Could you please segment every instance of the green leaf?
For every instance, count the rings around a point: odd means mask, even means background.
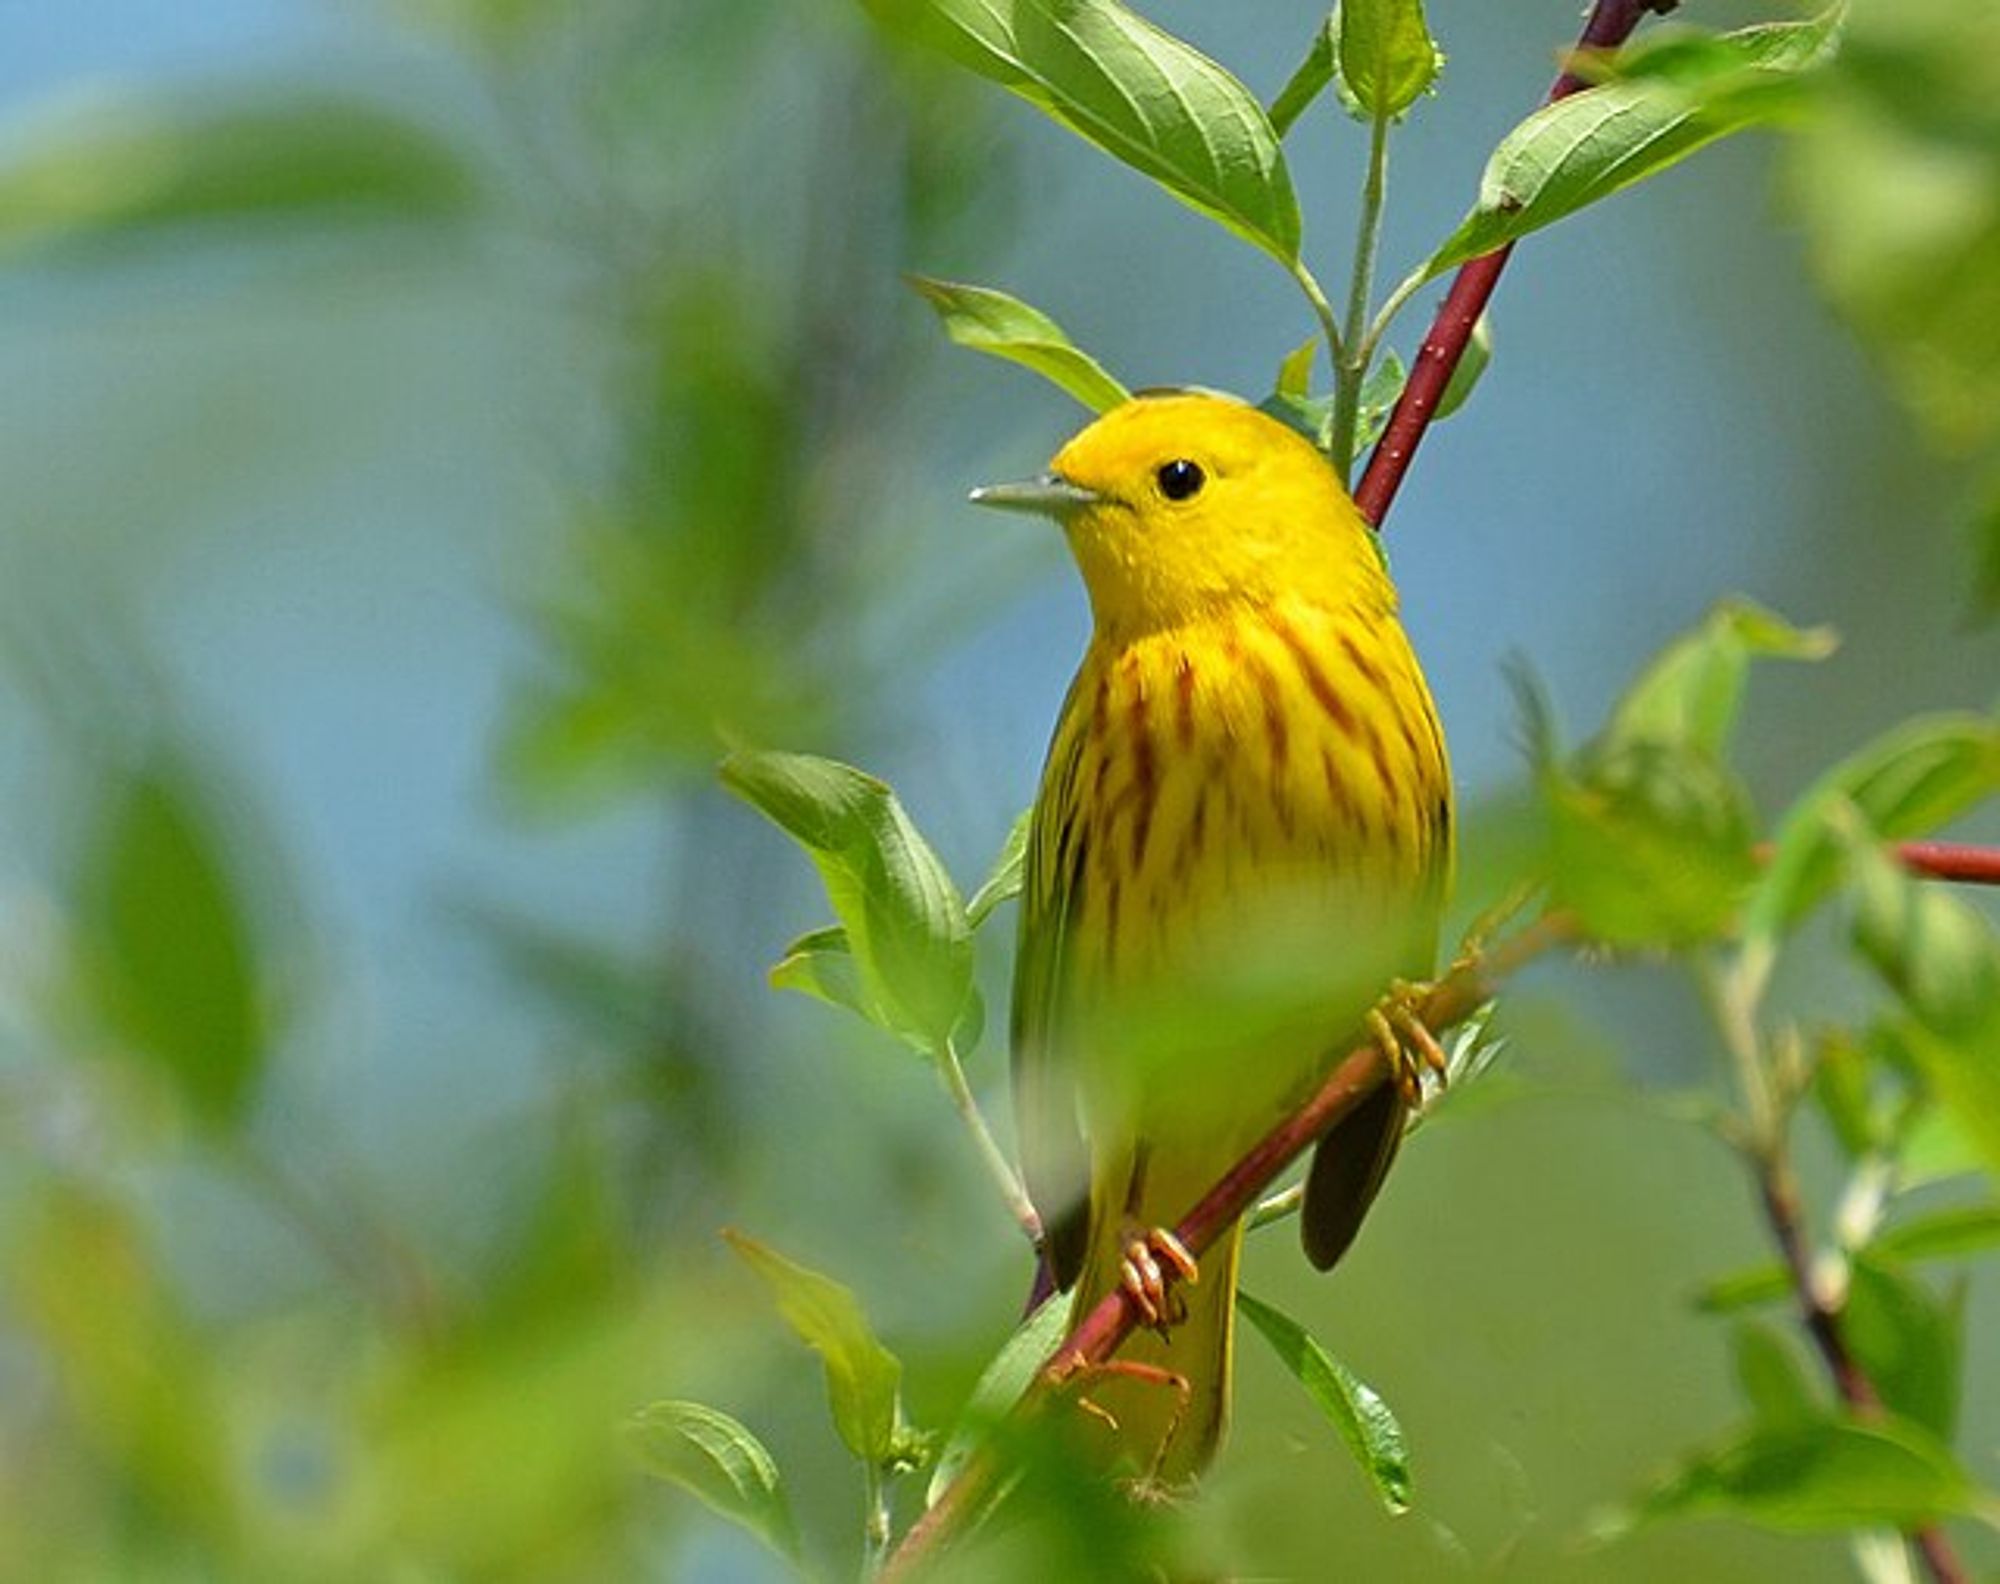
[[[724,1239],[770,1286],[782,1316],[801,1340],[820,1354],[823,1361],[835,1426],[845,1444],[860,1460],[879,1465],[889,1462],[904,1442],[899,1400],[902,1365],[876,1338],[854,1293],[848,1287],[790,1260],[760,1242],[734,1230],[724,1230]]]
[[[1880,1232],[1869,1245],[1868,1252],[1878,1260],[1911,1261],[1953,1258],[1982,1252],[2000,1245],[2000,1202],[1953,1207],[1901,1221]]]
[[[857,969],[866,1016],[930,1054],[948,1038],[963,1015],[972,984],[971,936],[965,908],[948,873],[885,784],[846,765],[806,755],[744,750],[731,755],[720,768],[724,783],[805,847],[819,870]]]
[[[1339,1434],[1387,1510],[1395,1514],[1409,1510],[1412,1489],[1407,1448],[1401,1426],[1380,1396],[1357,1378],[1289,1316],[1238,1289],[1236,1306],[1265,1340]]]
[[[933,1472],[926,1496],[926,1506],[933,1505],[968,1461],[1025,1394],[1040,1367],[1049,1359],[1067,1332],[1071,1303],[1060,1293],[1044,1301],[1008,1339],[981,1374]]]
[[[1968,525],[1974,569],[1971,615],[1977,620],[1989,620],[2000,613],[2000,481],[1989,481],[1987,497],[1975,511]]]
[[[826,926],[799,936],[785,948],[778,962],[769,970],[768,979],[773,988],[795,991],[870,1018],[867,998],[844,929],[838,926]]]
[[[1340,74],[1353,98],[1368,117],[1399,118],[1434,84],[1444,60],[1426,25],[1421,0],[1343,0],[1337,13],[1337,52]]]
[[[1612,1522],[1614,1534],[1650,1523],[1707,1516],[1731,1517],[1787,1532],[1838,1532],[1880,1525],[1908,1530],[1980,1510],[1980,1495],[1949,1451],[1924,1429],[1896,1418],[1867,1424],[1824,1417],[1812,1422],[1755,1427],[1715,1450],[1696,1455]]]
[[[1358,405],[1355,446],[1357,455],[1375,443],[1382,433],[1407,381],[1408,373],[1398,354],[1392,348],[1385,350],[1363,383]]]
[[[1804,1372],[1791,1339],[1768,1324],[1742,1320],[1732,1330],[1732,1357],[1739,1385],[1760,1426],[1774,1428],[1795,1425],[1822,1418],[1825,1411]]]
[[[1336,72],[1334,34],[1336,13],[1330,13],[1316,30],[1306,56],[1271,104],[1268,116],[1273,129],[1281,139],[1286,135],[1302,113],[1334,79]]]
[[[1971,714],[1939,714],[1904,722],[1824,774],[1785,816],[1778,829],[1770,862],[1745,909],[1745,934],[1772,940],[1795,924],[1840,881],[1848,841],[1836,826],[1837,810],[1850,806],[1882,840],[1901,840],[1924,835],[2000,791],[2000,722]]]
[[[1886,1129],[1874,1103],[1870,1062],[1861,1045],[1843,1031],[1836,1031],[1819,1040],[1812,1078],[1812,1093],[1837,1142],[1850,1160],[1859,1160],[1885,1142]]]
[[[1161,184],[1174,196],[1260,247],[1289,268],[1299,260],[1300,212],[1277,134],[1256,98],[1224,68],[1114,0],[862,0],[870,15],[889,32],[941,50],[972,70],[1017,94],[1069,129]]]
[[[107,98],[14,132],[11,148],[0,154],[0,253],[64,244],[187,240],[205,225],[254,223],[294,229],[304,220],[352,222],[434,220],[458,215],[470,206],[473,184],[458,154],[421,126],[378,106],[303,90],[281,102],[223,105]]]
[[[1865,1255],[1854,1262],[1841,1322],[1845,1337],[1862,1368],[1892,1411],[1950,1442],[1958,1417],[1962,1344],[1956,1316],[1918,1281],[1890,1269]]]
[[[1586,751],[1571,774],[1551,769],[1542,778],[1550,814],[1550,880],[1553,900],[1576,914],[1586,933],[1596,940],[1627,946],[1684,944],[1711,938],[1727,927],[1757,870],[1751,851],[1752,816],[1747,794],[1733,775],[1705,753],[1643,740]]]
[[[1678,638],[1650,662],[1616,707],[1605,735],[1613,743],[1645,742],[1692,748],[1721,758],[1730,745],[1751,660],[1756,656],[1815,661],[1830,655],[1837,640],[1825,628],[1801,629],[1746,599],[1727,599],[1716,604],[1698,627]]]
[[[756,1436],[731,1416],[697,1403],[671,1400],[654,1403],[636,1414],[629,1428],[646,1470],[685,1489],[717,1514],[740,1525],[782,1555],[797,1560],[800,1553],[799,1538],[776,1462]]]
[[[1803,224],[1808,265],[1826,297],[1885,368],[1896,392],[1938,443],[1967,452],[2000,438],[2000,89],[1992,65],[2000,56],[2000,9],[1956,0],[1856,0],[1846,42],[1809,117],[1786,142],[1782,188]]]
[[[995,290],[912,275],[907,280],[936,311],[946,331],[955,343],[1018,363],[1037,372],[1096,412],[1104,412],[1130,399],[1128,390],[1093,358],[1072,344],[1057,322],[1021,301]]]
[[[1310,397],[1311,374],[1319,343],[1318,336],[1309,338],[1287,355],[1280,365],[1274,387],[1274,395],[1302,403]]]
[[[1476,321],[1471,335],[1434,412],[1434,420],[1442,420],[1453,415],[1465,405],[1491,361],[1492,345],[1489,314],[1482,313]]]
[[[226,848],[222,816],[184,767],[164,760],[113,788],[100,812],[77,905],[84,967],[93,1003],[125,1048],[166,1074],[196,1117],[215,1128],[237,1126],[254,1097],[267,1059],[269,1030],[257,951],[246,896]]]
[[[972,928],[979,929],[999,905],[1018,896],[1024,881],[1025,860],[1033,810],[1029,808],[1022,811],[1012,824],[991,870],[967,905],[967,917]]]
[[[1831,12],[1809,22],[1771,25],[1719,36],[1701,71],[1623,77],[1566,97],[1536,112],[1506,136],[1488,159],[1474,209],[1425,266],[1427,279],[1507,244],[1662,171],[1718,138],[1789,115],[1801,102],[1805,77],[1825,64],[1838,30],[1838,17]]]
[[[1714,1315],[1724,1315],[1785,1300],[1792,1295],[1790,1275],[1781,1265],[1771,1264],[1740,1272],[1710,1282],[1698,1292],[1693,1302],[1700,1311]]]
[[[1962,1039],[1989,1051],[2000,1038],[2000,941],[1983,915],[1943,888],[1912,879],[1886,852],[1859,838],[1851,849],[1857,905],[1854,929],[1856,944],[1922,1025],[1946,1039]]]

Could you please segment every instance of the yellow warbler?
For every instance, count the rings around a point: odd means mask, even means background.
[[[1394,975],[1428,972],[1452,857],[1452,790],[1434,704],[1396,616],[1396,597],[1369,530],[1321,453],[1287,427],[1237,400],[1195,392],[1147,393],[1107,413],[1072,440],[1041,479],[974,492],[977,502],[1049,514],[1061,524],[1088,588],[1095,630],[1058,721],[1032,816],[1013,1007],[1015,1097],[1024,1175],[1047,1230],[1044,1254],[1057,1285],[1074,1289],[1075,1318],[1121,1284],[1157,1302],[1157,1260],[1182,1258],[1167,1228],[1363,1034],[1371,1008]],[[1196,1475],[1215,1451],[1227,1415],[1238,1226],[1104,1375],[1084,1387],[1094,1422],[1136,1474],[1170,1484]],[[1324,1269],[1347,1248],[1394,1155],[1406,1117],[1402,1093],[1386,1085],[1322,1142],[1309,1173],[1302,1225],[1306,1252]]]

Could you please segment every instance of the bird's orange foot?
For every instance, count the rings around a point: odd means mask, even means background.
[[[1396,980],[1367,1015],[1367,1026],[1388,1064],[1391,1075],[1406,1102],[1413,1107],[1422,1104],[1424,1074],[1433,1074],[1442,1087],[1448,1072],[1448,1055],[1420,1017],[1420,1009],[1435,987],[1431,983]]]
[[[1121,1285],[1136,1307],[1143,1323],[1162,1333],[1185,1317],[1185,1306],[1170,1293],[1162,1265],[1171,1267],[1180,1280],[1192,1285],[1199,1280],[1199,1267],[1191,1254],[1171,1231],[1157,1227],[1135,1232],[1126,1239],[1121,1270]]]

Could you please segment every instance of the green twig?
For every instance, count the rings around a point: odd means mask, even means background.
[[[935,1052],[938,1069],[947,1090],[1007,1208],[1031,1244],[1040,1249],[1044,1231],[1038,1215],[1016,1171],[994,1137],[969,1086],[955,1044],[946,1039]]]
[[[1379,110],[1372,119],[1368,166],[1363,189],[1342,343],[1347,355],[1336,359],[1334,405],[1328,449],[1344,485],[1350,481],[1361,392],[1370,360],[1368,309],[1373,286],[1385,199],[1389,116]]]

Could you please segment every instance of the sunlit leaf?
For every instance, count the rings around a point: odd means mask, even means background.
[[[1025,303],[993,289],[911,275],[910,284],[933,306],[949,337],[958,344],[1021,364],[1044,376],[1093,411],[1102,412],[1129,400],[1129,391],[1088,354],[1075,346],[1056,322]]]
[[[1719,38],[1723,53],[1709,55],[1709,70],[1624,77],[1568,96],[1539,110],[1506,136],[1488,159],[1476,205],[1425,267],[1430,277],[1507,244],[1668,168],[1713,140],[1791,114],[1800,101],[1805,76],[1823,65],[1839,29],[1833,13],[1812,21],[1759,27]]]
[[[1297,202],[1277,135],[1258,101],[1225,69],[1115,0],[862,0],[869,13],[890,32],[940,48],[971,70],[1010,89],[1055,119],[1290,266],[1299,258],[1300,222]]]
[[[1026,852],[1033,809],[1022,810],[1012,824],[989,874],[966,905],[967,918],[972,928],[979,929],[997,907],[1019,895],[1023,884]]]
[[[935,1051],[959,1023],[971,988],[972,958],[970,925],[955,884],[886,784],[846,765],[806,755],[746,750],[731,755],[721,766],[722,781],[805,847],[818,868],[858,971],[867,1016],[927,1052]]]
[[[790,990],[854,1012],[866,1018],[870,1016],[867,998],[844,928],[830,925],[801,935],[791,942],[767,974],[772,987]]]
[[[1728,751],[1752,658],[1819,660],[1832,652],[1836,640],[1826,628],[1801,629],[1747,600],[1729,599],[1719,602],[1696,628],[1676,639],[1647,665],[1616,706],[1604,736],[1618,744],[1641,741],[1696,749],[1719,757]]]
[[[1739,1321],[1732,1331],[1732,1355],[1738,1383],[1759,1424],[1766,1427],[1788,1426],[1824,1417],[1825,1408],[1809,1383],[1791,1339],[1770,1325],[1754,1321]]]
[[[112,789],[101,812],[79,898],[79,919],[92,1001],[127,1048],[165,1072],[195,1115],[215,1127],[236,1125],[254,1097],[267,1053],[268,1027],[253,927],[239,875],[226,848],[222,819],[198,783],[178,765],[161,762]]]
[[[926,1504],[934,1504],[997,1425],[1023,1396],[1041,1365],[1048,1360],[1065,1334],[1071,1306],[1066,1296],[1059,1294],[1043,1302],[1013,1333],[983,1371],[938,1460],[927,1491]]]
[[[1868,1249],[1879,1260],[1915,1261],[1952,1258],[1981,1253],[2000,1245],[2000,1202],[1947,1208],[1899,1221],[1877,1234]]]
[[[1357,1378],[1289,1316],[1239,1290],[1235,1298],[1239,1310],[1266,1341],[1342,1439],[1385,1507],[1394,1514],[1408,1510],[1412,1490],[1407,1447],[1401,1426],[1379,1394]]]
[[[471,203],[473,185],[462,157],[429,129],[379,106],[318,92],[298,92],[279,102],[182,102],[109,97],[65,110],[15,133],[10,146],[0,147],[0,253],[75,242],[128,243],[190,238],[201,228],[227,223],[297,226],[302,221],[432,221],[463,213]]]
[[[631,1425],[632,1438],[648,1471],[687,1490],[718,1514],[740,1525],[785,1556],[796,1558],[799,1553],[798,1535],[776,1462],[758,1438],[733,1417],[695,1402],[660,1401],[638,1412]]]
[[[1824,774],[1781,820],[1769,865],[1745,907],[1745,934],[1771,939],[1791,927],[1838,884],[1848,843],[1835,821],[1842,806],[1856,811],[1868,829],[1884,840],[1901,840],[1924,835],[2000,791],[2000,722],[1970,714],[1942,714],[1905,721]]]
[[[1719,1448],[1696,1456],[1615,1519],[1609,1527],[1615,1533],[1659,1521],[1724,1515],[1785,1532],[1839,1532],[1878,1525],[1912,1529],[1978,1510],[1979,1493],[1947,1449],[1921,1427],[1896,1419],[1867,1423],[1827,1418],[1809,1422],[1755,1427]]]
[[[1842,1318],[1843,1333],[1863,1371],[1891,1410],[1949,1442],[1956,1426],[1959,1404],[1962,1341],[1955,1315],[1916,1279],[1887,1268],[1877,1258],[1863,1257],[1854,1262]]]
[[[1442,55],[1429,32],[1420,0],[1343,0],[1336,15],[1337,57],[1341,76],[1354,100],[1367,115],[1395,118],[1404,114],[1434,83],[1442,66]]]
[[[874,1464],[886,1463],[901,1445],[899,1399],[902,1365],[877,1339],[854,1293],[844,1285],[796,1263],[758,1241],[734,1230],[723,1233],[730,1245],[770,1286],[782,1316],[801,1340],[820,1354],[824,1365],[835,1426],[843,1441],[856,1456]]]
[[[1273,129],[1281,138],[1286,135],[1302,113],[1335,78],[1337,67],[1334,39],[1335,12],[1330,14],[1315,31],[1307,54],[1271,104],[1268,114]]]

